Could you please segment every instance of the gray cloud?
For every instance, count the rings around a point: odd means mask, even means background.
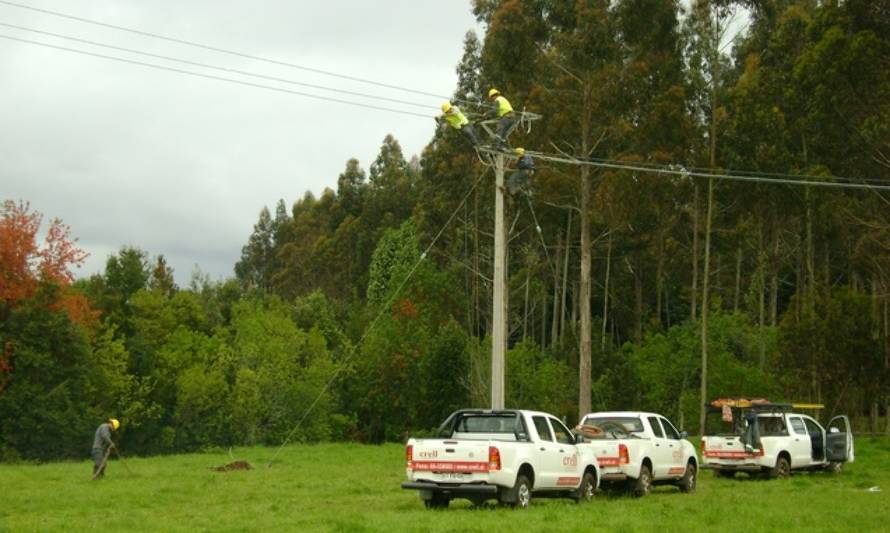
[[[325,102],[0,40],[0,166],[0,188],[3,198],[26,200],[48,217],[61,217],[91,256],[79,276],[101,271],[108,255],[126,244],[167,256],[180,284],[186,284],[195,264],[215,278],[229,276],[263,204],[272,207],[279,197],[289,204],[309,189],[317,194],[325,187],[333,187],[348,158],[357,157],[367,169],[386,133],[396,135],[408,155],[419,152],[433,134],[433,120]],[[453,90],[465,32],[476,26],[467,4],[428,1],[235,3],[204,0],[177,2],[22,0],[32,5],[332,71],[445,95]],[[132,48],[312,83],[425,103],[433,116],[438,100],[204,51],[0,5],[0,21]],[[0,33],[118,56],[124,54],[1,28]],[[275,84],[296,90],[324,94],[319,91]],[[127,56],[155,64],[163,61]]]

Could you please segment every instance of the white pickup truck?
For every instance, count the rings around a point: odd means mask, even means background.
[[[576,436],[556,417],[542,412],[518,410],[459,410],[449,416],[439,429],[436,438],[410,438],[406,446],[406,481],[401,485],[403,489],[418,490],[421,498],[427,508],[444,508],[455,498],[465,498],[478,505],[490,499],[521,508],[528,506],[532,496],[557,496],[573,498],[580,503],[592,500],[599,484],[599,469],[591,448],[576,445]]]
[[[831,419],[826,429],[810,416],[793,412],[791,404],[762,403],[745,409],[725,409],[711,408],[709,415],[718,415],[723,423],[723,431],[711,432],[702,437],[701,446],[703,461],[702,468],[713,469],[718,477],[731,477],[741,471],[753,474],[764,474],[770,477],[788,477],[792,470],[810,470],[825,469],[839,472],[844,462],[853,462],[855,458],[852,434],[847,416],[837,416]],[[705,426],[716,427],[712,422]]]
[[[641,412],[598,412],[585,415],[576,430],[584,436],[586,443],[578,447],[590,447],[596,456],[601,470],[601,480],[604,485],[623,485],[636,496],[648,495],[653,485],[670,484],[678,486],[682,492],[694,492],[697,480],[698,462],[695,447],[686,438],[686,432],[679,432],[668,419],[655,413]]]

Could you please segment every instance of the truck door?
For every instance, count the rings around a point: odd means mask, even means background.
[[[551,417],[549,420],[553,430],[560,458],[555,478],[555,485],[559,488],[570,488],[577,487],[581,481],[581,470],[580,455],[575,444],[575,440],[573,435],[566,426],[556,419]]]
[[[788,441],[789,445],[788,451],[791,457],[791,468],[798,468],[806,466],[810,464],[812,451],[810,438],[803,420],[800,416],[788,416],[791,429],[791,434]],[[781,450],[776,449],[777,453]]]
[[[653,436],[652,441],[652,454],[651,459],[653,466],[652,476],[656,479],[667,477],[671,464],[671,451],[658,418],[654,416],[651,416],[646,419],[650,427]]]
[[[538,449],[535,454],[540,458],[539,464],[535,465],[535,477],[534,488],[551,488],[555,486],[556,473],[561,465],[561,457],[558,451],[558,446],[554,439],[553,434],[545,416],[532,416],[533,430],[537,433],[538,439],[535,444]]]
[[[853,438],[848,417],[841,415],[831,419],[827,426],[826,443],[826,460],[830,462],[854,462],[854,455]]]
[[[814,420],[808,417],[803,417],[803,419],[810,437],[811,445],[811,464],[825,463],[825,430]]]
[[[685,472],[686,467],[683,447],[679,432],[676,429],[668,420],[663,417],[659,419],[664,430],[665,438],[670,454],[670,461],[667,474],[673,477],[677,477],[682,476]]]

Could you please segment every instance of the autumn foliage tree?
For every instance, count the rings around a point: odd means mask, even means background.
[[[69,286],[74,279],[70,267],[80,267],[89,255],[76,246],[77,240],[70,237],[70,228],[57,218],[51,221],[42,246],[38,244],[37,234],[42,222],[43,215],[36,211],[31,212],[29,203],[6,200],[2,206],[2,217],[0,217],[0,298],[7,307],[14,307],[23,299],[32,296],[41,281],[53,282],[63,287]]]

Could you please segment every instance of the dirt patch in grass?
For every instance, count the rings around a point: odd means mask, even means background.
[[[210,470],[220,472],[225,472],[239,470],[249,470],[253,468],[248,462],[244,461],[237,461],[230,463],[223,466],[211,467]]]

